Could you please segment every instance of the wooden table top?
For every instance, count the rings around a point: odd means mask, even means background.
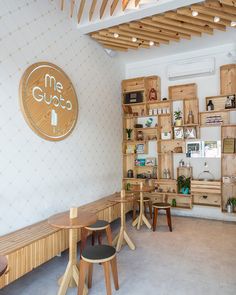
[[[0,276],[2,276],[6,270],[8,265],[8,262],[6,257],[4,256],[0,256]]]
[[[90,225],[96,222],[97,218],[96,214],[80,210],[78,212],[78,217],[71,219],[70,218],[70,213],[69,211],[57,214],[52,216],[48,219],[48,223],[53,226],[58,228],[65,229],[77,229],[85,227]]]

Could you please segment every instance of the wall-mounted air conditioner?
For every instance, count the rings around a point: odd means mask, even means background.
[[[172,64],[167,67],[167,76],[169,80],[173,80],[184,79],[193,77],[198,76],[211,75],[215,73],[215,59],[214,57],[208,58],[210,57],[200,57],[202,58],[197,58],[184,60]]]

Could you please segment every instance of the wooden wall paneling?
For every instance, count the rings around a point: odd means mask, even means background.
[[[187,24],[182,22],[177,21],[168,19],[163,16],[155,16],[151,19],[154,21],[159,24],[161,24],[167,26],[171,26],[173,29],[173,27],[179,30],[179,32],[187,33],[191,35],[198,36],[200,37],[202,32],[202,30],[197,26],[191,24]],[[211,30],[203,29],[204,33],[210,33],[211,35]]]
[[[214,17],[212,16],[210,16],[199,13],[198,16],[194,17],[192,17],[192,12],[191,8],[181,8],[176,10],[178,15],[187,16],[191,19],[196,22],[198,21],[202,22],[203,20],[205,24],[208,25],[213,28],[216,29],[224,31],[226,30],[226,28],[224,24],[222,24],[222,22],[219,24],[214,22]],[[229,22],[227,22],[227,25],[229,25]]]
[[[91,21],[96,7],[97,1],[98,0],[93,0],[89,11],[89,21]]]
[[[100,20],[103,16],[105,11],[108,1],[109,0],[103,0],[100,8]]]
[[[179,30],[176,30],[174,27],[173,29],[170,25],[167,29],[165,25],[158,25],[158,24],[154,22],[149,18],[150,19],[141,19],[140,22],[142,24],[147,25],[158,31],[168,35],[169,34],[174,35],[181,38],[186,39],[191,39],[191,35],[189,34],[179,32]]]
[[[124,11],[127,7],[128,3],[129,5],[130,0],[122,0],[122,10]]]
[[[120,0],[113,0],[113,1],[110,8],[110,15],[112,16],[116,8],[119,1]]]
[[[223,95],[236,94],[236,64],[229,64],[220,67],[220,87],[221,95]]]
[[[77,20],[79,24],[80,23],[83,13],[85,4],[85,0],[81,0],[77,16]]]

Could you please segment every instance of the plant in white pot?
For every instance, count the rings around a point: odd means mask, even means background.
[[[182,111],[180,110],[176,111],[174,113],[175,122],[175,126],[181,126],[182,124]]]

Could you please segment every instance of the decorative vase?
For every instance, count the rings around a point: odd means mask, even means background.
[[[182,119],[177,119],[175,122],[175,126],[181,126],[182,124]]]
[[[227,207],[227,213],[233,213],[234,208],[232,204],[228,204]]]

